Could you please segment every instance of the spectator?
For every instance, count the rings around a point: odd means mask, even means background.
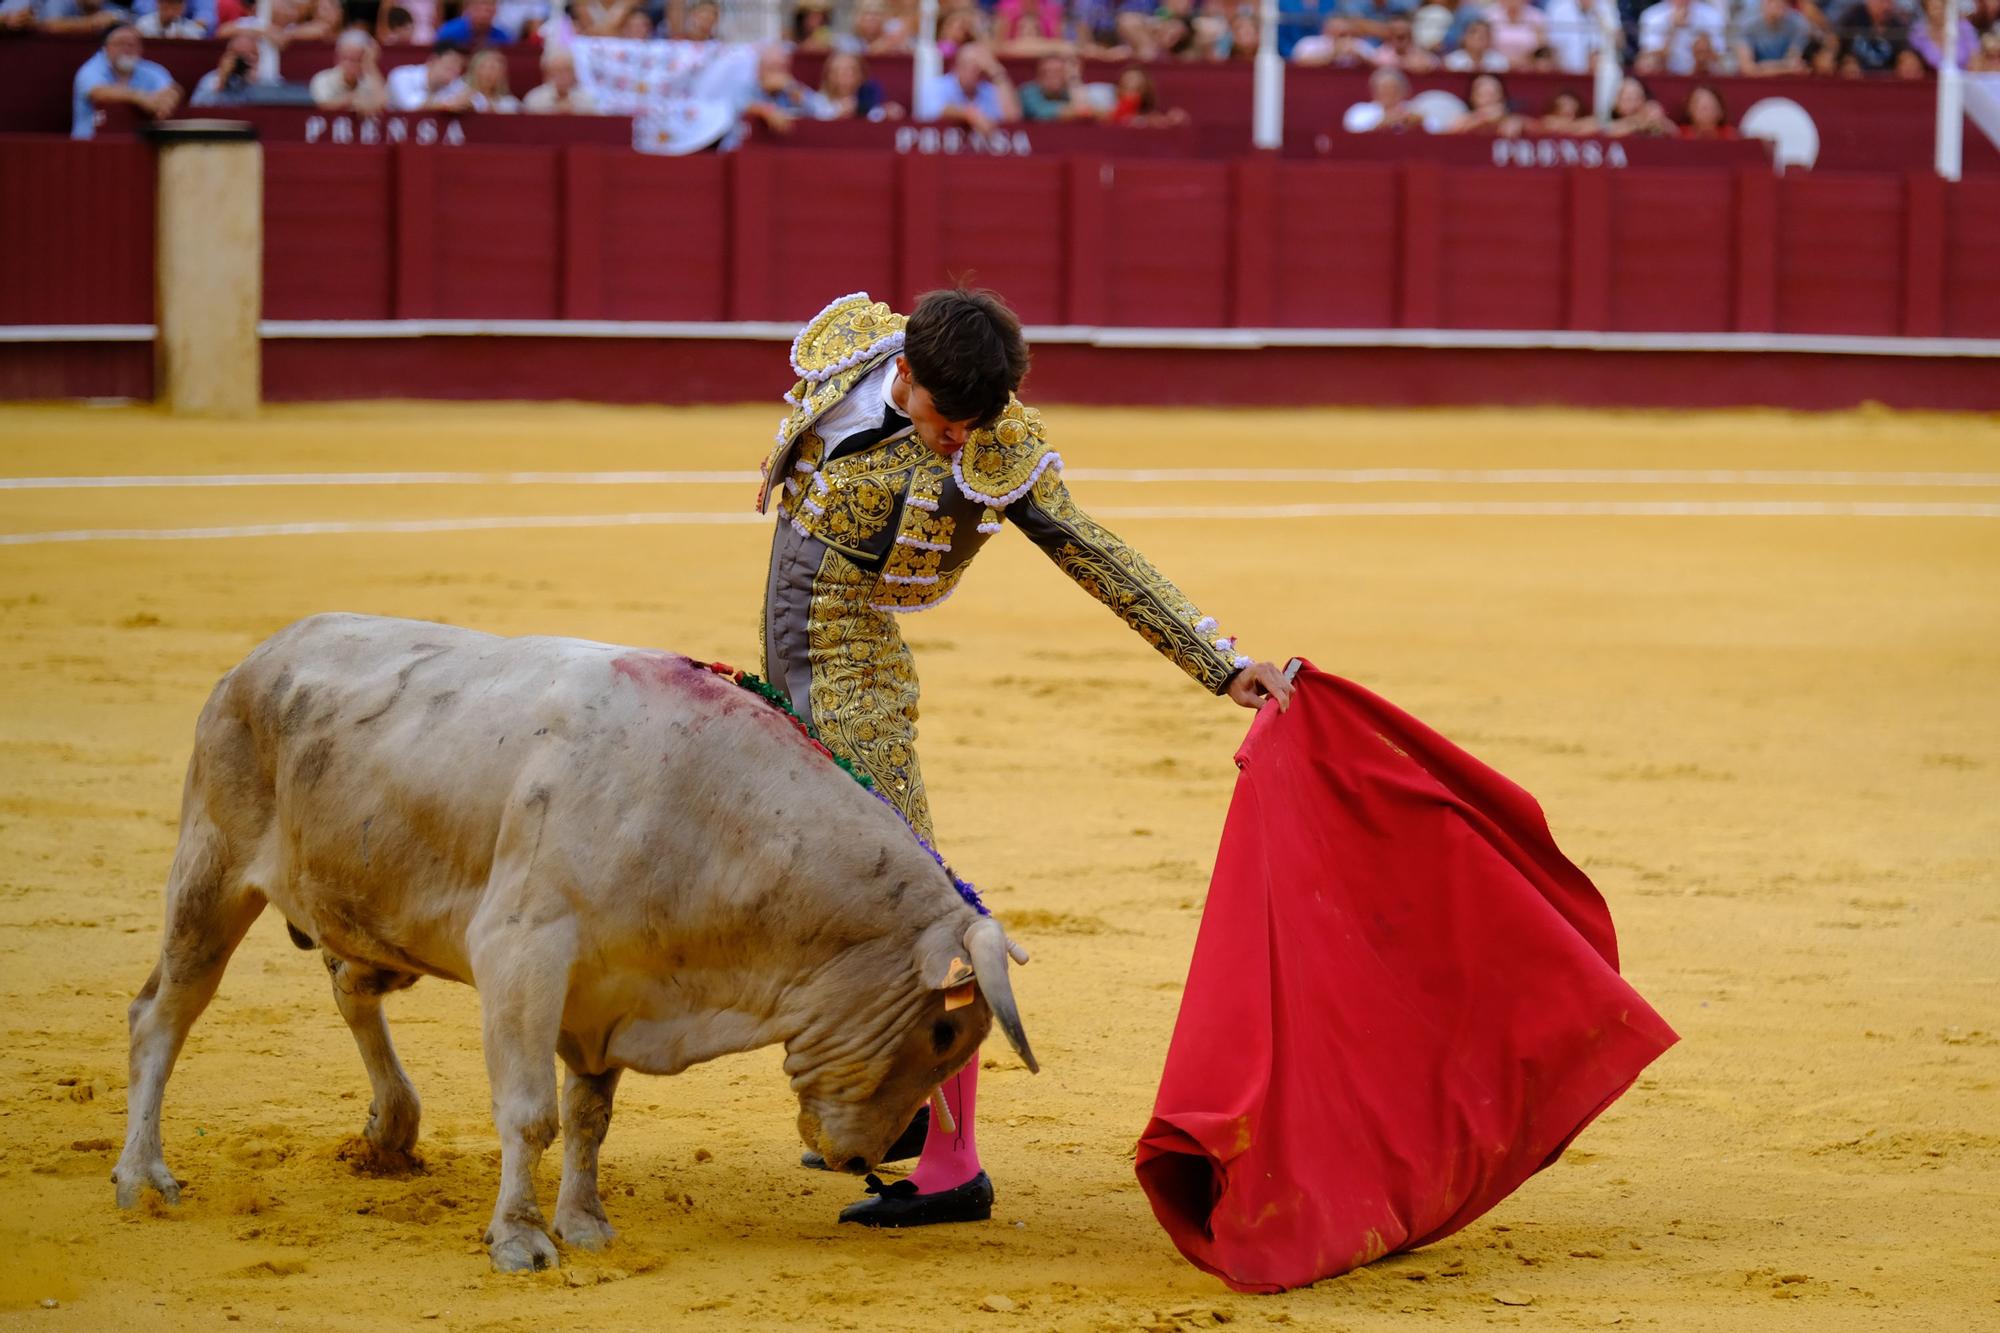
[[[386,85],[377,62],[378,44],[359,28],[345,31],[335,43],[334,65],[315,74],[308,85],[314,105],[324,110],[351,111],[363,115],[374,115],[382,109],[387,99]]]
[[[566,47],[551,45],[544,49],[541,59],[543,82],[528,92],[522,100],[523,110],[535,114],[598,114],[598,107],[592,93],[578,86],[573,57]]]
[[[1467,95],[1468,111],[1457,119],[1445,132],[1453,134],[1489,134],[1504,137],[1517,137],[1522,127],[1522,119],[1513,113],[1502,76],[1496,73],[1486,72],[1475,75],[1470,84]]]
[[[1011,55],[1028,56],[1069,49],[1061,0],[999,0],[995,15],[995,37],[1002,50]]]
[[[990,133],[997,125],[1020,120],[1019,100],[1002,65],[982,43],[969,43],[957,49],[952,70],[934,77],[920,102],[937,121],[961,123],[978,133]]]
[[[1639,26],[1639,56],[1636,66],[1641,73],[1667,72],[1678,75],[1689,75],[1695,70],[1694,45],[1697,34],[1708,36],[1712,50],[1721,51],[1727,42],[1722,11],[1707,0],[1658,0],[1643,11]]]
[[[1893,0],[1857,0],[1843,14],[1839,27],[1845,53],[1844,59],[1852,59],[1860,73],[1882,73],[1894,70],[1898,53],[1908,44],[1908,26]]]
[[[190,105],[196,107],[239,106],[249,102],[257,82],[257,70],[261,54],[260,36],[256,29],[238,26],[226,42],[216,68],[204,74],[197,83],[190,99]]]
[[[641,41],[653,40],[657,34],[654,19],[646,10],[634,8],[626,13],[620,23],[615,35],[626,40]]]
[[[614,37],[619,35],[625,18],[638,6],[639,0],[575,0],[568,9],[572,24],[581,36]]]
[[[156,0],[155,10],[138,18],[134,25],[142,38],[188,40],[208,37],[207,25],[187,14],[185,0]]]
[[[1980,40],[1979,52],[1970,66],[1972,72],[1981,72],[2000,73],[2000,25],[1983,33]]]
[[[106,33],[116,26],[130,24],[133,18],[130,10],[109,0],[45,0],[38,11],[31,8],[28,12],[35,15],[33,25],[43,32],[70,35],[94,35]]]
[[[1342,119],[1342,128],[1349,133],[1423,131],[1422,115],[1409,105],[1410,84],[1400,68],[1386,66],[1375,70],[1369,80],[1370,100],[1349,105]]]
[[[1388,23],[1387,32],[1370,56],[1374,64],[1400,69],[1409,73],[1422,74],[1435,69],[1439,63],[1438,58],[1415,42],[1412,23],[1409,19],[1397,18]]]
[[[390,71],[386,80],[389,102],[392,109],[405,112],[425,110],[464,110],[468,103],[468,92],[464,79],[467,59],[462,48],[448,42],[440,42],[432,47],[429,57],[424,63],[399,66]]]
[[[1615,96],[1610,119],[1603,126],[1599,132],[1609,137],[1643,136],[1648,137],[1677,134],[1677,127],[1657,101],[1652,98],[1645,84],[1636,75],[1626,75]]]
[[[1603,44],[1605,38],[1597,5],[1611,0],[1550,0],[1547,10],[1549,46],[1553,54],[1555,67],[1562,72],[1574,75],[1588,73],[1593,69],[1597,53]],[[1622,33],[1617,39],[1622,52]]]
[[[410,45],[415,43],[416,24],[412,12],[400,5],[383,5],[378,12],[381,20],[378,30],[378,41],[383,46]]]
[[[549,0],[500,0],[494,22],[501,28],[512,33],[521,41],[540,41],[543,26],[548,20],[550,9]],[[330,0],[340,4],[343,0]]]
[[[1247,10],[1238,10],[1228,22],[1229,42],[1226,58],[1234,61],[1245,62],[1254,61],[1259,48],[1261,37],[1261,26],[1255,14]]]
[[[1179,108],[1162,111],[1151,75],[1144,67],[1136,64],[1126,67],[1120,74],[1116,84],[1117,100],[1105,119],[1110,123],[1141,128],[1185,125],[1188,119],[1186,112]]]
[[[465,0],[459,16],[438,28],[436,41],[473,49],[492,44],[510,44],[516,39],[512,33],[496,24],[498,0]]]
[[[1679,133],[1682,139],[1735,140],[1739,133],[1729,122],[1725,104],[1718,90],[1712,84],[1696,84],[1690,91],[1684,104]]]
[[[1930,78],[1930,69],[1918,53],[1913,47],[1906,45],[1898,50],[1892,72],[1898,79],[1910,81],[1921,81]]]
[[[1597,125],[1595,118],[1587,114],[1580,96],[1572,90],[1565,89],[1558,92],[1552,97],[1544,114],[1534,128],[1545,134],[1573,136],[1584,136],[1596,133]]]
[[[1807,72],[1817,77],[1829,78],[1841,76],[1843,57],[1840,40],[1836,37],[1814,37],[1808,44],[1803,57]]]
[[[257,13],[254,5],[249,6],[239,15],[231,15],[229,6],[219,3],[217,7],[218,16],[224,19],[218,25],[218,35],[227,38],[240,30],[251,31],[281,50],[295,42],[331,41],[340,29],[341,11],[338,0],[333,0],[330,10],[318,7],[307,0],[273,0],[268,21]]]
[[[834,36],[831,23],[831,12],[829,0],[796,0],[793,18],[792,42],[795,48],[818,51],[831,48]]]
[[[1944,59],[1943,50],[1945,43],[1945,5],[1942,0],[1923,0],[1924,17],[1912,26],[1909,35],[1909,43],[1929,68],[1935,70],[1942,68]],[[1969,69],[1979,48],[1979,35],[1969,20],[1961,17],[1958,21],[1956,64],[1962,69]]]
[[[1073,58],[1052,54],[1041,58],[1034,81],[1020,90],[1020,99],[1024,120],[1037,123],[1095,118],[1083,99],[1080,76]]]
[[[859,118],[874,121],[903,118],[903,107],[888,101],[882,84],[868,76],[862,56],[849,52],[836,52],[828,56],[824,65],[815,114],[822,119]]]
[[[1697,32],[1694,38],[1691,51],[1692,61],[1691,73],[1698,78],[1726,77],[1735,74],[1733,59],[1726,49],[1718,47],[1706,32]]]
[[[1304,66],[1320,66],[1342,68],[1360,68],[1374,64],[1374,48],[1358,35],[1351,19],[1336,15],[1327,19],[1320,34],[1302,39],[1293,47],[1292,62]]]
[[[891,32],[886,7],[882,0],[862,0],[855,8],[851,32],[833,37],[835,49],[858,55],[902,54],[909,51],[909,43],[899,30]]]
[[[1352,22],[1358,35],[1368,38],[1379,38],[1387,35],[1389,25],[1394,19],[1412,17],[1417,9],[1416,0],[1338,0],[1337,12]]]
[[[1458,7],[1458,0],[1427,0],[1412,16],[1413,34],[1418,44],[1435,53],[1457,48],[1460,43],[1464,26],[1475,17],[1469,5],[1461,11]]]
[[[508,63],[506,55],[497,48],[489,47],[477,52],[471,59],[467,80],[469,109],[480,112],[511,114],[520,111],[520,101],[511,94],[508,82]]]
[[[1521,69],[1529,67],[1536,52],[1546,44],[1547,20],[1542,11],[1528,4],[1526,0],[1500,0],[1486,9],[1484,16],[1491,30],[1494,50],[1504,58],[1510,68]]]
[[[1442,64],[1449,71],[1463,73],[1483,72],[1502,73],[1508,69],[1507,58],[1493,48],[1492,29],[1485,19],[1476,19],[1465,26],[1460,47],[1446,56]]]
[[[776,134],[789,133],[795,120],[802,118],[817,118],[818,105],[817,94],[796,80],[791,71],[790,53],[784,47],[772,45],[759,51],[757,70],[757,89],[744,112],[745,123],[758,122]]]
[[[1786,0],[1760,0],[1756,12],[1747,18],[1739,30],[1736,45],[1736,58],[1739,71],[1746,75],[1777,75],[1802,73],[1805,69],[1804,54],[1811,35],[1810,23]]]
[[[974,8],[959,8],[940,16],[937,27],[937,44],[942,61],[952,61],[962,47],[980,42],[982,38],[980,10]]]
[[[720,17],[719,5],[713,0],[699,0],[686,11],[680,36],[681,41],[704,42],[717,40]]]
[[[72,139],[93,139],[100,109],[115,104],[131,105],[138,113],[156,119],[171,115],[180,102],[180,90],[164,67],[142,58],[142,40],[134,27],[121,24],[107,31],[101,49],[80,66],[73,82],[73,112]]]

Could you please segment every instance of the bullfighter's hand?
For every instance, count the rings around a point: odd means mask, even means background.
[[[1288,708],[1293,691],[1293,684],[1286,679],[1282,669],[1270,662],[1258,662],[1237,672],[1227,686],[1228,697],[1245,708],[1258,709],[1268,700],[1275,700],[1282,712]]]

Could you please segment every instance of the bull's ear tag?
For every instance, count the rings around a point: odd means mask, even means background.
[[[971,980],[947,989],[944,999],[944,1010],[948,1013],[972,1004],[975,993],[975,985]]]
[[[945,977],[939,988],[949,990],[968,985],[972,982],[975,974],[972,968],[963,958],[954,956],[949,963]]]

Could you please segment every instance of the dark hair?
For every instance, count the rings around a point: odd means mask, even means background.
[[[1708,83],[1699,83],[1691,87],[1683,103],[1682,114],[1683,122],[1691,125],[1693,121],[1693,103],[1698,94],[1705,92],[1714,98],[1719,114],[1719,125],[1726,126],[1730,123],[1727,104],[1716,85]]]
[[[434,58],[449,54],[456,54],[468,57],[470,53],[465,46],[451,41],[440,41],[433,44],[430,51],[430,57]]]
[[[386,26],[391,29],[414,25],[413,17],[407,9],[401,6],[391,6],[387,14]]]
[[[1568,88],[1562,88],[1555,92],[1548,102],[1545,114],[1550,115],[1557,114],[1557,106],[1566,99],[1574,105],[1579,113],[1584,109],[1584,104],[1580,96],[1575,90]]]
[[[955,288],[924,293],[907,320],[903,352],[915,381],[929,393],[939,413],[949,421],[972,421],[977,428],[990,425],[1004,409],[1028,370],[1029,355],[1017,316],[990,291]]]

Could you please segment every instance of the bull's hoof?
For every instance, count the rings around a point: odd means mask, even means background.
[[[379,1151],[388,1156],[408,1155],[414,1147],[418,1136],[420,1117],[419,1103],[412,1097],[395,1101],[385,1108],[378,1103],[371,1103],[369,1118],[363,1129],[363,1137]]]
[[[130,1209],[138,1204],[148,1186],[156,1190],[169,1205],[177,1205],[180,1200],[180,1183],[161,1159],[141,1167],[128,1167],[121,1163],[111,1174],[115,1185],[117,1206],[122,1209]]]
[[[567,1246],[585,1251],[600,1251],[607,1247],[618,1234],[604,1217],[583,1212],[565,1214],[559,1207],[554,1222],[555,1235]]]
[[[537,1227],[517,1226],[503,1236],[488,1232],[489,1253],[493,1270],[497,1272],[530,1272],[559,1267],[558,1253],[553,1241]]]

